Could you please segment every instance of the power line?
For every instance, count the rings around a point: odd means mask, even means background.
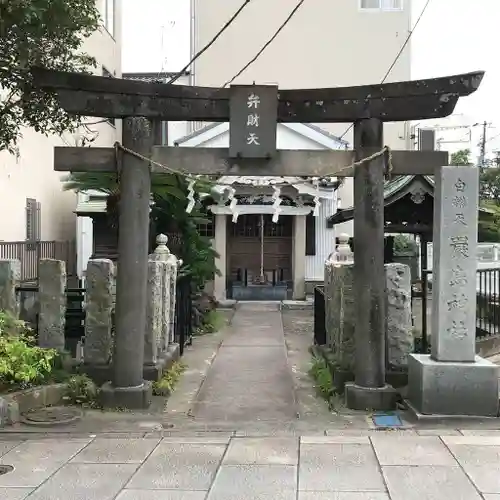
[[[499,136],[500,138],[500,134],[497,134],[492,137],[487,139],[486,142],[487,143],[498,138]]]
[[[293,10],[292,10],[288,16],[282,24],[273,35],[262,47],[252,59],[237,73],[229,80],[224,84],[222,88],[223,88],[230,84],[244,72],[247,68],[253,64],[272,43],[286,26],[296,13],[303,4],[305,0],[300,0]]]
[[[421,20],[427,9],[429,5],[431,0],[427,0],[427,1],[422,10],[413,27],[410,31],[403,45],[390,66],[381,82],[382,85],[386,80],[395,66],[409,42],[414,32]],[[351,124],[346,130],[340,137],[342,140],[348,132],[353,128],[354,124]]]
[[[223,26],[219,31],[203,48],[198,51],[185,67],[184,67],[174,76],[166,84],[172,84],[185,74],[185,73],[190,67],[203,53],[207,51],[235,20],[244,9],[250,2],[252,0],[245,0],[243,4],[239,8],[227,22]]]

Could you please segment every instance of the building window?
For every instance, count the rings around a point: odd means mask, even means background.
[[[103,24],[106,29],[110,34],[113,38],[115,35],[115,0],[103,0],[104,6],[102,14],[103,20]]]
[[[26,201],[26,241],[31,242],[40,241],[41,237],[41,207],[39,202],[35,199],[27,198]]]
[[[403,0],[360,0],[360,9],[365,10],[393,11],[399,11],[403,10]]]
[[[209,238],[214,238],[215,236],[215,231],[214,216],[215,215],[211,214],[204,217],[211,220],[205,224],[198,224],[197,226],[197,230],[200,236],[206,237]]]
[[[102,76],[110,78],[114,78],[114,75],[110,72],[104,67],[102,67]],[[113,118],[108,118],[107,120],[111,125],[115,126],[115,119]]]

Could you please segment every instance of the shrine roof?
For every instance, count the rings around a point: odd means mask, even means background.
[[[303,123],[299,124],[282,124],[290,128],[297,129],[292,125],[297,125],[304,128],[315,132],[319,134],[325,138],[338,144],[336,145],[347,147],[349,146],[349,142],[342,139],[316,125],[307,123]],[[221,123],[212,123],[202,127],[202,128],[184,136],[173,142],[175,146],[180,145],[197,137],[202,135],[207,132],[221,126]]]
[[[423,194],[428,194],[434,198],[434,180],[433,176],[412,175],[410,176],[400,176],[386,182],[384,186],[384,207],[388,207],[409,194],[417,197]],[[339,209],[335,214],[327,218],[327,226],[330,228],[337,224],[349,221],[354,218],[354,206],[343,209]],[[489,209],[484,207],[479,207],[480,213],[490,214],[493,212]]]

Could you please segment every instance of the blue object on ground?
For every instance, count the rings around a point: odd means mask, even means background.
[[[394,413],[389,413],[387,414],[376,414],[372,416],[372,420],[377,427],[402,427],[403,423],[398,415]]]

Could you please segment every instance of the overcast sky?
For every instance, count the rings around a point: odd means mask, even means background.
[[[493,127],[487,131],[491,139],[488,143],[488,150],[500,149],[500,136],[493,139],[500,131],[500,64],[498,55],[500,15],[500,0],[431,0],[427,10],[412,38],[412,78],[428,78],[477,70],[486,70],[486,76],[479,90],[473,96],[460,100],[456,112],[467,116],[471,122],[490,121]],[[123,24],[123,71],[178,71],[189,59],[189,0],[123,0],[124,5]],[[413,0],[413,20],[417,18],[427,0]]]

